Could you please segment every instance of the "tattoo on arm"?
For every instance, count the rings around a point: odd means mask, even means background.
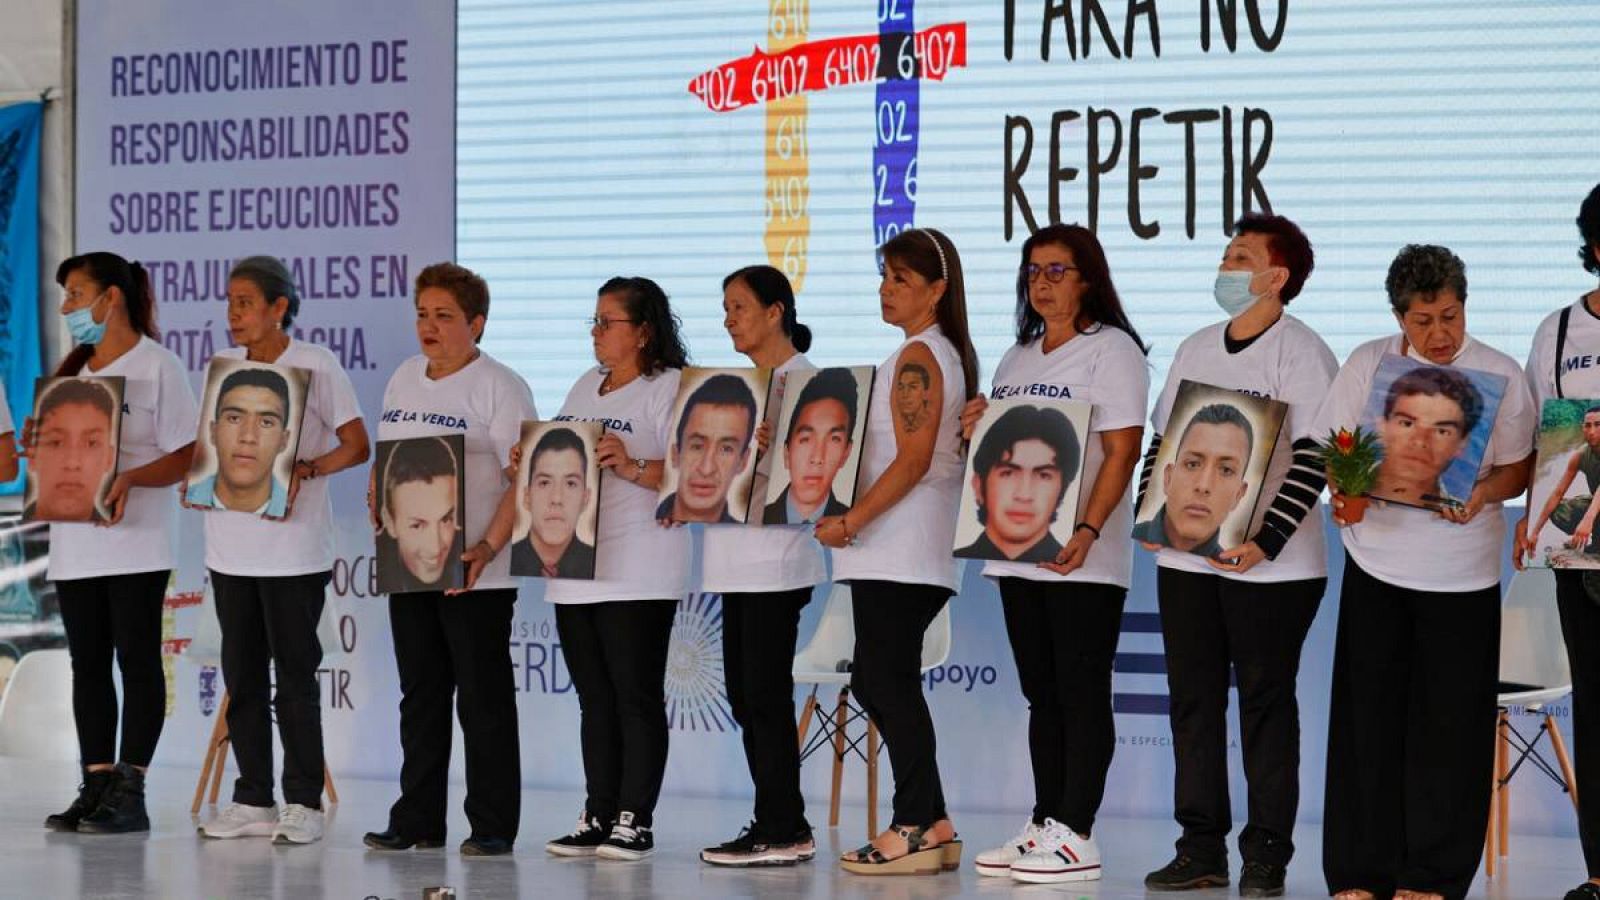
[[[931,389],[931,377],[927,368],[919,362],[906,362],[897,369],[894,390],[895,410],[907,432],[916,432],[930,419],[928,394]]]

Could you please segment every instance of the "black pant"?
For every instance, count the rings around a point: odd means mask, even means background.
[[[936,737],[921,680],[921,650],[924,633],[948,601],[951,592],[942,586],[869,580],[851,581],[856,648],[851,673],[851,687],[859,703],[877,726],[886,744],[894,778],[893,825],[924,827],[948,816],[936,756]]]
[[[1127,589],[1107,584],[1037,581],[1005,576],[998,580],[1006,627],[1024,696],[1029,704],[1029,747],[1035,788],[1034,823],[1041,824],[1050,817],[1084,835],[1090,835],[1102,799],[1116,741],[1112,704],[1112,669]]]
[[[141,767],[149,766],[164,724],[166,701],[166,686],[161,654],[161,631],[164,597],[171,570],[146,572],[56,581],[55,585],[71,658],[73,712],[83,766],[121,762]],[[116,755],[118,720],[117,687],[111,670],[114,655],[120,670],[123,696],[121,755]]]
[[[515,840],[519,828],[521,795],[519,733],[514,678],[507,657],[516,589],[495,589],[450,596],[437,591],[390,595],[389,610],[400,688],[401,795],[390,810],[390,829],[410,837],[443,840],[446,834],[449,766],[452,746],[452,704],[460,720],[465,748],[466,796],[464,806],[473,837]]]
[[[1589,596],[1583,584],[1583,573],[1575,570],[1556,570],[1556,595],[1572,678],[1572,728],[1574,763],[1579,797],[1600,798],[1600,605]],[[1600,877],[1600,800],[1580,804],[1578,808],[1579,830],[1587,871],[1590,878]]]
[[[614,821],[620,812],[632,812],[637,826],[651,827],[668,757],[668,731],[664,686],[666,663],[677,602],[674,598],[580,604],[556,604],[556,621],[563,654],[579,699],[581,719],[580,735],[586,782],[586,812],[604,821]]]
[[[320,810],[325,768],[320,711],[320,689],[315,675],[323,657],[317,631],[331,572],[275,577],[234,576],[212,570],[211,577],[222,636],[221,668],[228,693],[227,725],[239,772],[233,795],[234,803],[262,807],[274,805],[272,721],[274,712],[284,750],[283,795],[286,802]]]
[[[1231,674],[1237,681],[1242,752],[1248,799],[1248,822],[1238,838],[1244,860],[1287,866],[1293,854],[1292,833],[1299,801],[1300,734],[1296,686],[1302,647],[1326,588],[1326,578],[1270,583],[1241,582],[1218,575],[1158,567],[1158,594],[1167,669],[1175,772],[1175,818],[1184,830],[1176,849],[1197,859],[1221,861],[1227,858],[1226,837],[1232,827],[1227,754],[1227,712]]]
[[[1363,888],[1384,899],[1397,889],[1439,893],[1449,900],[1465,896],[1482,857],[1493,770],[1501,600],[1498,586],[1463,593],[1407,590],[1376,579],[1347,559],[1341,592],[1330,715],[1326,781],[1323,868],[1329,892]]]
[[[753,835],[760,841],[786,842],[808,829],[800,786],[800,766],[792,670],[801,612],[812,597],[811,587],[768,593],[731,593],[723,595],[723,647],[726,690],[734,720],[740,726],[745,753],[755,792]]]

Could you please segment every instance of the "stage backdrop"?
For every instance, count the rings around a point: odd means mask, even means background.
[[[892,0],[567,4],[463,0],[456,30],[447,3],[304,3],[273,9],[164,0],[84,0],[79,9],[78,247],[116,249],[152,263],[169,341],[196,374],[224,337],[220,282],[228,258],[269,251],[294,261],[306,294],[305,337],[333,346],[354,372],[371,424],[386,376],[413,348],[405,283],[425,261],[448,256],[458,215],[460,260],[489,277],[495,300],[484,348],[523,372],[547,414],[591,361],[585,325],[598,284],[615,273],[657,277],[673,297],[698,365],[742,365],[721,328],[720,278],[737,267],[768,260],[791,274],[819,365],[879,363],[899,340],[878,318],[876,244],[912,224],[942,228],[961,251],[976,342],[987,375],[1011,341],[1018,247],[1032,225],[1075,220],[1099,232],[1132,318],[1150,342],[1154,389],[1181,337],[1220,317],[1209,290],[1233,218],[1267,208],[1299,219],[1318,248],[1318,269],[1293,308],[1343,355],[1360,340],[1394,329],[1381,286],[1388,261],[1406,241],[1447,243],[1468,261],[1472,332],[1520,358],[1539,316],[1593,285],[1576,263],[1575,209],[1594,180],[1592,102],[1600,75],[1570,35],[1600,26],[1600,7],[1576,1],[1513,9],[1492,1],[1427,0],[1398,7],[1327,0],[1176,3]],[[1025,715],[992,587],[970,567],[955,606],[952,655],[927,677],[952,809],[1028,809]],[[359,518],[364,471],[339,477],[342,552],[334,577],[337,636],[323,680],[330,762],[338,774],[393,777],[398,765],[395,682],[383,600],[373,596],[369,541]],[[1149,556],[1138,553],[1116,674],[1119,744],[1105,807],[1107,814],[1168,814],[1172,787],[1164,672]],[[748,796],[741,751],[721,695],[719,598],[694,593],[683,602],[667,680],[673,735],[668,792]],[[519,693],[525,783],[579,788],[576,699],[539,581],[526,581],[508,653]],[[1320,819],[1336,578],[1306,647],[1302,685],[1304,818]],[[178,662],[162,763],[195,763],[218,698],[216,672]],[[1530,777],[1515,811],[1519,829],[1572,832],[1570,806]],[[203,574],[192,557],[175,584],[174,606],[194,601]],[[826,797],[826,762],[808,762],[805,785],[818,817]],[[194,628],[193,609],[173,613],[174,650]],[[859,798],[864,779],[853,769],[845,789]],[[801,629],[808,636],[822,607],[814,602]]]
[[[31,403],[34,379],[41,373],[41,343],[38,312],[39,158],[43,102],[23,102],[0,107],[0,389],[19,430]],[[26,475],[21,473],[9,482],[0,482],[0,494],[20,494]]]

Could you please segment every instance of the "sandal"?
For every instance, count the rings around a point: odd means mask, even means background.
[[[841,856],[840,865],[847,872],[860,875],[897,875],[912,874],[919,875],[938,874],[943,868],[944,847],[937,843],[930,844],[928,829],[892,826],[871,843]],[[878,844],[892,835],[903,840],[907,848],[905,854],[889,857]]]
[[[942,818],[927,829],[929,836],[937,840],[939,846],[943,851],[941,866],[944,871],[953,871],[959,869],[962,853],[963,843],[949,818]]]
[[[1362,889],[1347,889],[1339,892],[1332,895],[1332,900],[1375,900],[1375,896],[1372,892]]]

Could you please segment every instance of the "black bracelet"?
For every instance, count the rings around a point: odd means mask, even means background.
[[[1096,540],[1101,539],[1101,533],[1100,529],[1086,522],[1080,522],[1075,526],[1075,530],[1082,529],[1086,529],[1090,531]]]

